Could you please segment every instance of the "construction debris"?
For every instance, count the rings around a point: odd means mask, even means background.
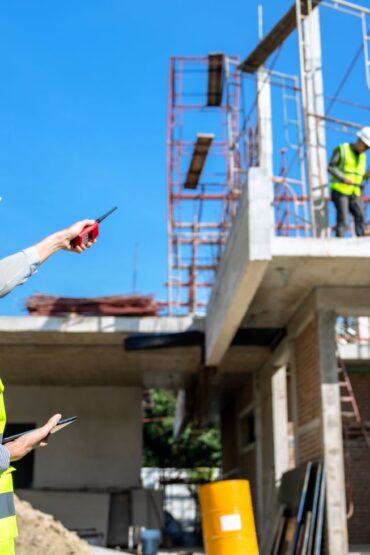
[[[68,530],[51,516],[35,509],[27,502],[19,499],[15,495],[15,502],[19,534],[16,540],[16,555],[92,555],[92,551],[87,543],[79,538],[77,534]]]
[[[121,295],[89,298],[78,298],[60,297],[42,294],[35,294],[28,298],[26,302],[26,307],[30,315],[44,316],[76,314],[92,316],[96,315],[105,316],[124,316],[129,317],[142,316],[157,316],[159,307],[152,296],[129,295],[125,296]]]

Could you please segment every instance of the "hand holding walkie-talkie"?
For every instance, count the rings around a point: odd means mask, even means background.
[[[88,243],[92,242],[96,239],[99,234],[99,224],[106,218],[114,212],[118,207],[114,207],[104,215],[95,220],[93,224],[88,225],[84,227],[77,237],[74,238],[71,242],[71,247],[74,248],[84,246]]]

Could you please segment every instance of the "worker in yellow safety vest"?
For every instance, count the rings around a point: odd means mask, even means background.
[[[331,197],[336,209],[336,237],[344,237],[348,213],[349,211],[354,219],[356,236],[363,236],[365,233],[365,228],[364,211],[361,197],[364,181],[370,177],[370,170],[366,170],[366,152],[370,147],[370,127],[365,127],[357,133],[357,141],[354,143],[342,143],[334,149],[328,168],[331,178]]]
[[[22,458],[35,448],[47,446],[47,438],[51,430],[61,418],[60,414],[53,415],[44,426],[35,429],[13,441],[2,444],[3,436],[6,423],[6,414],[4,400],[4,387],[0,378],[0,555],[15,555],[14,540],[17,535],[17,529],[13,493],[12,473],[15,469],[10,466],[11,462]],[[25,282],[47,258],[61,249],[81,253],[92,245],[92,241],[83,246],[72,247],[71,242],[82,230],[87,225],[93,224],[95,220],[83,220],[61,231],[52,234],[33,246],[17,253],[0,260],[0,297],[7,295],[15,287]]]

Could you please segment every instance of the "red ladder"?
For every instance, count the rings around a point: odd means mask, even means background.
[[[349,519],[353,516],[354,512],[353,494],[350,476],[351,466],[350,451],[348,448],[348,441],[352,438],[358,437],[359,433],[363,436],[368,447],[370,448],[370,435],[365,423],[361,416],[346,366],[343,360],[338,355],[338,373],[340,396],[342,421],[344,442],[344,449],[347,471],[347,491],[348,503],[347,518]]]

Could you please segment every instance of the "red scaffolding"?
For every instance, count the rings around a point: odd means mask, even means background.
[[[237,68],[240,59],[217,53],[204,57],[173,57],[170,61],[167,137],[168,221],[168,297],[169,314],[204,312],[217,267],[240,194],[242,180],[238,142],[240,102],[240,73]]]

